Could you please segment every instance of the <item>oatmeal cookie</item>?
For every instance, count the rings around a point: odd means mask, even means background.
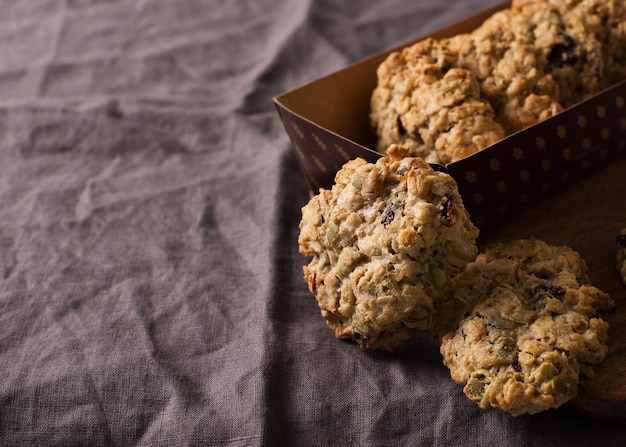
[[[392,144],[386,155],[373,164],[359,158],[349,161],[337,173],[334,186],[330,190],[322,189],[302,209],[298,250],[304,255],[313,257],[303,269],[304,277],[321,310],[321,314],[338,338],[353,340],[363,349],[379,349],[392,351],[412,336],[412,329],[427,330],[431,328],[444,284],[476,256],[478,230],[471,222],[458,192],[456,183],[448,173],[436,171],[421,158],[409,157],[410,149]]]
[[[626,228],[621,230],[620,234],[617,238],[617,246],[616,267],[625,286],[626,284]]]
[[[475,75],[480,86],[481,96],[490,102],[495,113],[496,120],[503,126],[507,134],[521,130],[540,121],[551,117],[563,109],[560,103],[558,86],[551,74],[544,71],[545,66],[534,44],[530,31],[534,25],[529,24],[530,18],[509,9],[504,9],[487,18],[478,28],[466,35],[462,34],[450,38],[445,42],[458,56],[457,66],[468,69]]]
[[[573,19],[579,21],[587,31],[593,33],[597,42],[601,45],[603,62],[602,66],[603,74],[601,82],[601,89],[626,79],[626,2],[614,0],[544,0],[557,7],[562,15],[569,20]]]
[[[576,251],[564,246],[551,246],[540,240],[526,239],[492,246],[470,263],[457,281],[455,297],[459,304],[458,311],[467,313],[455,330],[444,335],[441,344],[441,352],[455,382],[464,386],[464,393],[482,408],[499,408],[514,415],[531,414],[560,406],[577,395],[579,378],[593,376],[593,367],[604,359],[608,349],[606,344],[608,323],[598,316],[600,312],[611,311],[615,305],[610,296],[590,284],[585,263]]]
[[[542,71],[552,77],[558,88],[558,100],[561,106],[568,107],[594,95],[600,91],[604,67],[602,45],[595,35],[577,15],[565,13],[547,0],[516,0],[512,4],[513,27],[517,36],[532,45],[541,64]]]
[[[455,67],[457,55],[439,41],[429,38],[388,56],[377,70],[378,83],[371,97],[371,123],[379,137],[378,150],[383,152],[391,143],[398,143],[410,148],[412,156],[419,156],[430,162],[447,163],[461,159],[498,141],[504,137],[504,130],[494,119],[494,112],[489,102],[480,98],[480,88],[473,74],[465,68]]]
[[[377,72],[377,85],[372,94],[370,120],[378,138],[377,150],[383,152],[392,142],[411,147],[412,154],[437,163],[453,162],[481,150],[507,136],[556,115],[564,109],[596,94],[604,88],[626,78],[626,3],[613,0],[514,0],[510,7],[497,11],[471,32],[437,40],[430,37],[390,54],[380,65]]]

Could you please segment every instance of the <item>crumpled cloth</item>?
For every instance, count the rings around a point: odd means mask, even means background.
[[[452,381],[435,344],[423,333],[395,355],[360,351],[352,344],[337,340],[324,323],[302,277],[303,258],[296,247],[301,208],[310,196],[271,97],[370,55],[453,22],[493,4],[495,0],[367,0],[339,2],[328,0],[48,0],[26,1],[1,0],[0,9],[0,446],[454,446],[621,445],[626,436],[625,424],[599,422],[567,408],[515,418],[497,410],[482,411]]]

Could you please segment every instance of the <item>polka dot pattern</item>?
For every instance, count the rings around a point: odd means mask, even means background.
[[[626,82],[622,82],[598,95],[526,130],[517,133],[468,158],[448,165],[446,170],[456,179],[462,196],[475,224],[481,228],[498,222],[503,216],[529,206],[566,186],[626,153]],[[332,186],[335,174],[346,161],[358,157],[374,162],[381,155],[364,146],[321,127],[284,107],[277,101],[277,108],[292,142],[293,148],[301,168],[313,193],[321,187],[328,188]]]
[[[313,194],[321,188],[329,188],[333,185],[335,173],[348,161],[357,157],[361,157],[373,163],[382,155],[374,151],[336,134],[328,131],[312,122],[303,118],[299,115],[292,112],[277,102],[277,108],[291,141],[297,160],[310,188]]]
[[[599,168],[611,160],[625,154],[626,138],[624,123],[626,111],[626,81],[550,119],[549,119],[498,143],[468,159],[449,165],[448,170],[456,179],[463,197],[469,197],[467,206],[475,221],[484,225],[496,223],[503,210],[510,212],[538,201]],[[463,193],[472,190],[471,194]]]

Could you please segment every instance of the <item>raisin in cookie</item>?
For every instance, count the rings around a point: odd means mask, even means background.
[[[534,44],[531,32],[537,25],[531,22],[532,18],[510,9],[503,9],[488,17],[477,29],[466,35],[462,34],[445,40],[446,44],[459,57],[456,65],[470,70],[476,78],[480,86],[481,97],[489,101],[495,113],[496,119],[504,128],[507,134],[516,132],[559,113],[562,109],[559,99],[558,86],[551,74],[544,71],[545,66]]]
[[[544,0],[557,7],[563,16],[569,20],[573,19],[579,21],[587,31],[593,33],[596,41],[600,43],[602,50],[602,70],[601,89],[626,79],[626,3],[622,1],[610,0]]]
[[[354,340],[363,349],[379,349],[392,351],[412,336],[412,329],[427,330],[431,328],[444,284],[476,256],[478,230],[471,222],[458,192],[456,183],[450,175],[436,171],[421,158],[407,157],[410,151],[406,147],[391,145],[387,156],[380,158],[374,165],[359,158],[347,162],[337,174],[331,190],[322,189],[302,209],[299,240],[300,253],[313,258],[303,269],[305,279],[318,302],[322,316],[338,338]]]
[[[579,376],[592,377],[592,367],[603,360],[608,350],[606,343],[608,323],[598,316],[599,312],[613,310],[614,303],[608,295],[590,284],[584,261],[574,250],[564,246],[556,247],[535,239],[526,239],[492,246],[470,263],[458,279],[455,295],[460,307],[468,312],[455,330],[442,337],[441,352],[455,382],[464,386],[464,393],[484,410],[494,406],[515,415],[535,413],[560,406],[577,395]]]
[[[431,37],[397,52],[390,54],[377,70],[378,84],[371,96],[371,123],[379,137],[377,149],[382,152],[392,143],[398,143],[410,148],[412,156],[419,156],[430,162],[447,163],[461,159],[498,141],[504,137],[504,129],[494,120],[494,112],[489,102],[481,98],[479,86],[471,71],[455,66],[457,55],[444,44]]]
[[[412,155],[422,157],[431,162],[450,163],[477,152],[507,136],[556,115],[564,109],[596,94],[604,88],[626,77],[626,5],[614,0],[514,0],[510,7],[495,12],[471,32],[440,39],[427,38],[399,51],[392,52],[379,66],[377,72],[377,85],[372,94],[370,120],[378,138],[377,149],[382,152],[389,144],[398,143],[411,148]]]
[[[540,62],[542,71],[553,78],[558,88],[558,100],[561,106],[568,107],[600,92],[604,66],[602,46],[592,30],[588,28],[580,18],[572,14],[567,14],[547,0],[515,0],[511,7],[513,22],[513,27],[518,38],[532,45]]]
[[[617,238],[617,246],[616,267],[625,286],[626,284],[626,228],[621,230],[620,234]]]

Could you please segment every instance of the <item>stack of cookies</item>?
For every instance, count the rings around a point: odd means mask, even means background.
[[[400,51],[391,53],[379,67],[377,73],[378,83],[371,97],[371,123],[378,137],[378,149],[382,154],[393,142],[411,149],[411,155],[421,157],[429,162],[445,164],[456,161],[483,149],[509,135],[553,116],[568,107],[594,95],[613,84],[626,79],[626,2],[613,0],[513,0],[511,7],[497,12],[472,32],[440,40],[428,38]]]
[[[477,254],[476,239],[479,233],[465,210],[454,179],[446,173],[436,171],[419,157],[408,157],[408,148],[392,144],[387,155],[373,164],[358,158],[347,163],[337,172],[332,190],[321,189],[302,210],[299,243],[301,253],[313,259],[304,269],[304,276],[312,293],[316,296],[323,316],[339,338],[353,340],[363,349],[379,349],[393,351],[411,337],[413,329],[430,330],[436,323],[436,313],[442,299],[441,292],[453,276],[459,273]]]

